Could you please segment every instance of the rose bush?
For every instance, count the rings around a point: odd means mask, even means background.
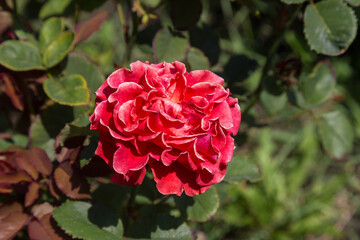
[[[222,86],[224,82],[222,78],[211,72],[202,70],[187,72],[184,64],[179,62],[154,64],[144,63],[138,61],[131,64],[131,70],[125,69],[120,69],[111,74],[96,92],[96,109],[90,118],[92,130],[97,129],[100,133],[99,142],[95,154],[102,158],[115,171],[111,179],[114,183],[132,185],[141,184],[145,175],[147,165],[152,171],[159,191],[163,194],[175,194],[180,196],[184,190],[187,195],[191,196],[203,193],[213,184],[220,182],[224,177],[228,163],[232,158],[234,147],[234,140],[230,135],[236,135],[238,130],[241,118],[240,108],[236,98],[229,97],[230,92]]]

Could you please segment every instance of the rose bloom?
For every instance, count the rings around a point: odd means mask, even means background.
[[[224,80],[212,72],[202,70],[187,72],[184,64],[179,62],[154,64],[144,63],[138,61],[131,64],[131,70],[125,69],[120,69],[111,74],[96,92],[96,109],[90,118],[92,130],[97,129],[100,133],[99,142],[95,154],[102,158],[114,171],[111,181],[117,184],[136,185],[141,184],[144,178],[147,166],[152,171],[160,193],[181,195],[184,190],[186,195],[192,196],[205,192],[211,185],[219,182],[224,178],[228,163],[232,158],[234,147],[234,140],[230,135],[236,135],[238,130],[241,118],[240,108],[236,98],[229,97],[229,90],[223,87]]]

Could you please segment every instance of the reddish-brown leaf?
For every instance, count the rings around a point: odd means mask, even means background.
[[[61,163],[59,167],[55,170],[54,175],[55,181],[57,186],[64,194],[70,198],[75,199],[91,199],[90,192],[90,186],[85,177],[81,174],[79,169],[73,168],[69,161]]]
[[[11,26],[13,21],[12,22],[12,17],[10,13],[11,12],[4,11],[0,11],[0,35],[1,35]]]
[[[31,178],[28,174],[23,171],[18,171],[16,172],[0,173],[0,184],[14,184],[18,183],[22,181],[31,182],[32,180]]]
[[[76,44],[87,39],[89,37],[96,31],[100,28],[103,22],[108,18],[108,14],[107,11],[100,11],[95,15],[88,19],[83,22],[80,23],[75,26],[75,37],[74,44]]]
[[[39,195],[40,186],[37,182],[33,182],[28,186],[28,190],[25,196],[25,207],[27,207],[31,205],[38,199]]]
[[[12,138],[13,134],[9,133],[0,133],[0,139],[8,139]]]
[[[28,234],[30,238],[30,239],[35,240],[43,240],[52,239],[50,236],[43,227],[40,222],[35,219],[33,219],[28,225]],[[60,240],[59,237],[58,239]]]
[[[23,228],[24,224],[25,226],[29,217],[28,215],[24,213],[19,211],[15,211],[8,214],[3,218],[0,221],[0,230],[1,228],[0,235],[0,239],[12,239],[17,233],[19,231]]]
[[[7,157],[7,156],[3,154],[0,154],[0,173],[5,172],[15,171],[15,169],[12,164],[11,164],[7,162],[6,163]]]
[[[14,202],[10,204],[2,205],[0,208],[0,221],[8,215],[13,212],[22,212],[23,210],[23,209],[22,205],[18,202]]]
[[[54,208],[50,203],[46,202],[45,202],[41,204],[34,205],[31,210],[32,215],[38,219],[39,220],[45,215],[53,212]]]
[[[72,139],[67,140],[65,145],[61,145],[60,140],[60,135],[56,137],[55,142],[55,152],[56,158],[60,163],[65,161],[69,161],[72,163],[77,160],[81,151],[83,145],[84,137],[85,136],[76,137],[70,138]]]
[[[0,184],[0,193],[3,194],[8,194],[12,192],[13,190],[9,184]]]
[[[51,174],[53,165],[51,161],[44,150],[40,148],[36,147],[33,147],[29,149],[29,154],[28,152],[29,159],[33,164],[38,172],[39,172],[47,176]]]
[[[53,175],[49,180],[48,184],[50,193],[58,200],[59,200],[62,193],[58,188],[56,185]]]
[[[47,239],[55,240],[72,239],[71,237],[66,234],[63,230],[58,227],[56,223],[52,218],[52,214],[50,213],[45,215],[39,220],[33,219],[28,226],[28,233],[30,238],[35,240],[49,240]]]
[[[29,174],[32,178],[32,179],[37,180],[39,175],[33,164],[29,161],[27,152],[23,152],[19,153],[16,153],[15,155],[15,159],[17,167],[23,170]]]
[[[0,76],[0,81],[1,79],[3,83],[4,81],[5,91],[6,95],[11,99],[11,101],[15,108],[16,108],[21,111],[25,110],[24,109],[23,96],[21,92],[17,86],[15,81],[13,77],[11,75],[3,73],[1,73]]]

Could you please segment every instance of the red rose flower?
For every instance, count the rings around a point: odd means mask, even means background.
[[[212,72],[203,70],[186,72],[185,65],[179,62],[154,64],[144,63],[138,61],[131,64],[131,71],[127,69],[120,69],[111,74],[108,78],[96,92],[96,107],[94,113],[90,118],[91,124],[91,129],[97,129],[100,134],[99,142],[95,154],[102,158],[115,171],[111,179],[114,183],[132,185],[141,184],[145,175],[147,165],[152,171],[159,191],[163,194],[175,194],[180,196],[184,190],[187,195],[192,196],[205,192],[211,185],[219,182],[223,179],[226,172],[227,163],[231,160],[234,148],[234,141],[230,134],[236,135],[238,130],[241,118],[240,109],[237,99],[229,97],[229,90],[222,87],[224,80]]]

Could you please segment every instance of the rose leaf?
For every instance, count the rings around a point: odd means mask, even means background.
[[[87,202],[75,201],[67,201],[61,205],[61,206],[54,210],[53,214],[54,218],[60,227],[67,233],[74,237],[89,240],[98,240],[96,239],[111,240],[122,239],[123,231],[123,226],[121,220],[114,210],[102,204],[98,203],[92,204]]]
[[[312,49],[319,53],[332,56],[342,54],[348,48],[355,38],[357,30],[357,20],[354,12],[351,8],[341,1],[337,0],[324,0],[326,1],[321,1],[315,4],[309,4],[305,10],[304,19],[304,30],[308,43]]]
[[[39,50],[33,45],[29,43],[15,40],[9,40],[4,42],[0,46],[0,64],[11,70],[16,71],[40,70],[45,70],[42,64]]]
[[[49,78],[45,80],[44,85],[44,90],[47,95],[53,100],[61,104],[66,105],[74,106],[85,105],[89,103],[89,93],[86,81],[82,76],[78,74],[74,74],[69,76],[63,77],[58,80],[56,80]]]

